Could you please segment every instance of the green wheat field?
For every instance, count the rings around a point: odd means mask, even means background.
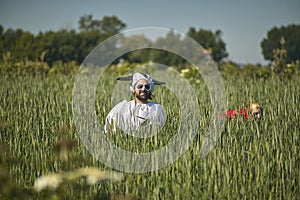
[[[274,77],[263,79],[248,78],[244,76],[238,76],[234,78],[224,78],[228,109],[236,109],[253,101],[258,102],[264,107],[264,117],[259,121],[252,120],[244,121],[226,121],[224,128],[215,146],[206,157],[199,159],[199,153],[210,119],[210,99],[205,85],[194,79],[189,80],[198,97],[199,109],[201,119],[192,121],[199,124],[199,129],[193,143],[185,153],[173,163],[157,171],[142,173],[127,173],[111,169],[93,157],[83,145],[77,133],[72,112],[72,94],[76,73],[54,73],[50,75],[37,74],[25,75],[13,75],[9,73],[1,73],[0,86],[0,199],[295,199],[299,199],[300,195],[300,153],[299,149],[300,143],[300,78],[296,77],[284,80]],[[145,152],[157,149],[165,145],[177,132],[180,115],[180,107],[175,94],[166,87],[157,87],[153,99],[163,105],[167,115],[166,125],[159,134],[146,140],[138,139],[118,133],[109,138],[119,146],[130,151]],[[51,173],[66,173],[84,167],[92,167],[104,171],[114,171],[124,177],[118,181],[97,181],[92,184],[85,178],[79,178],[75,180],[65,181],[55,188],[44,188],[38,191],[34,187],[35,183],[38,178]],[[114,78],[117,74],[108,75],[98,84],[95,106],[99,122],[102,126],[106,116],[113,105],[110,104],[110,92],[116,82]],[[68,153],[63,156],[58,147],[61,141],[68,141],[73,148],[68,149]]]

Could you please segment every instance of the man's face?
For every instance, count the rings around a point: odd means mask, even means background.
[[[134,93],[136,98],[142,102],[145,103],[147,102],[149,98],[151,93],[150,86],[150,85],[146,80],[142,79],[143,80],[139,80],[136,84],[134,88]]]

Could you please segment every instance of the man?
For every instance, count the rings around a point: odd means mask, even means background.
[[[105,132],[109,132],[113,133],[119,128],[126,132],[136,131],[141,127],[151,128],[156,127],[163,127],[165,120],[164,115],[164,111],[161,105],[155,102],[149,101],[154,90],[154,85],[161,85],[165,83],[154,80],[147,74],[139,73],[135,73],[134,75],[126,77],[121,77],[116,80],[131,80],[130,86],[130,90],[134,96],[134,100],[128,101],[124,100],[116,105],[112,109],[109,113],[106,118],[105,125]]]
[[[249,116],[250,115],[254,117],[254,119],[258,119],[261,118],[263,111],[263,109],[260,104],[256,103],[251,103],[249,109],[245,108],[246,109],[232,110],[228,110],[226,113],[226,117],[232,120],[237,119],[244,119],[248,120]]]

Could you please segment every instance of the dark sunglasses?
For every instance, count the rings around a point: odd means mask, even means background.
[[[148,92],[150,89],[150,85],[148,84],[142,85],[144,84],[139,84],[135,87],[138,89],[142,89],[144,87]]]
[[[260,114],[258,113],[260,112],[253,112],[253,116],[254,114],[255,116]]]

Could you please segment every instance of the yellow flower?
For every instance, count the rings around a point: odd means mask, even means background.
[[[186,76],[189,72],[190,74],[190,69],[186,68],[187,69],[182,69],[180,75],[181,77],[185,77],[185,74]]]

